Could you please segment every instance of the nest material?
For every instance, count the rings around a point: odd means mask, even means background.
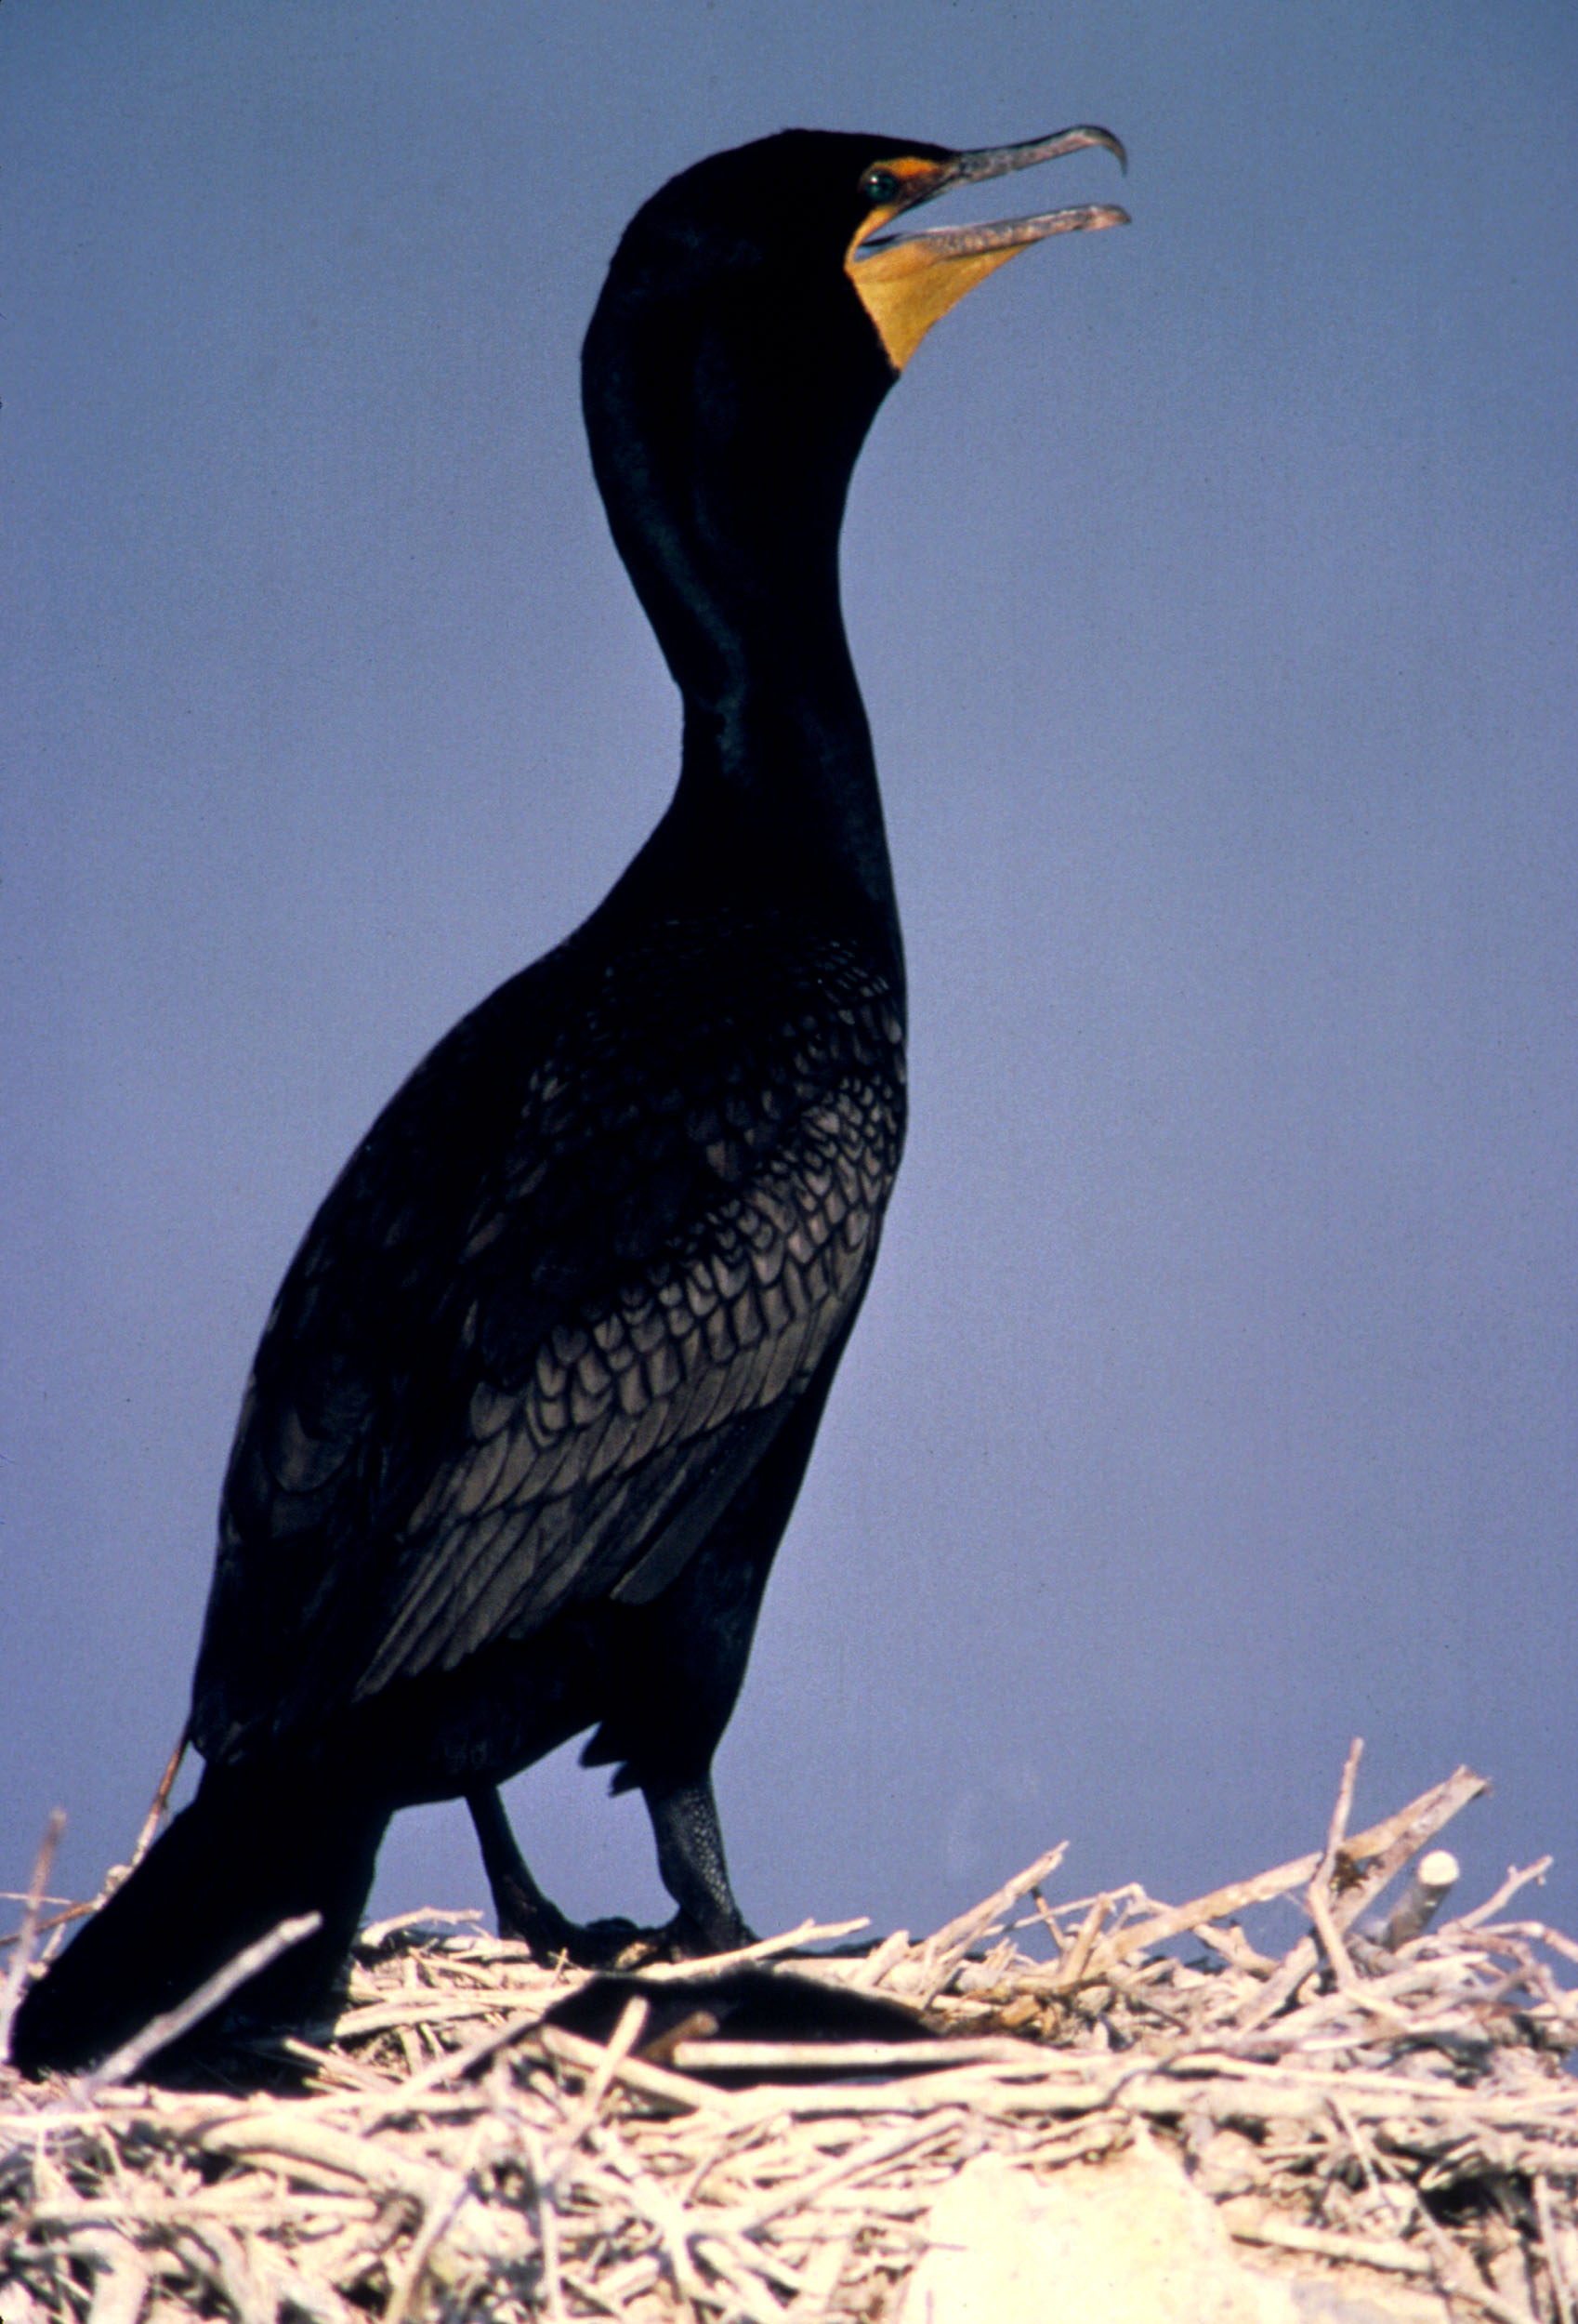
[[[1451,2316],[1502,2324],[1573,2324],[1578,2311],[1578,2088],[1565,2063],[1578,2044],[1578,1993],[1562,1987],[1578,1947],[1538,1923],[1504,1917],[1524,1872],[1475,1912],[1415,1935],[1452,1866],[1439,1852],[1379,1936],[1358,1934],[1360,1914],[1482,1784],[1465,1770],[1368,1833],[1345,1837],[1355,1753],[1322,1851],[1176,1909],[1132,1889],[1053,1908],[1043,1901],[1059,1850],[919,1945],[901,1933],[861,1952],[805,1954],[849,1930],[804,1927],[744,1955],[909,2001],[922,2016],[911,2041],[746,2043],[709,2038],[704,2012],[647,2043],[648,2003],[633,1999],[603,2046],[543,2020],[579,1975],[543,1968],[456,1915],[416,1914],[364,1932],[338,2018],[316,2039],[261,2040],[236,2056],[245,2096],[152,2089],[99,2077],[39,2086],[0,2071],[0,2324],[83,2317],[90,2324],[174,2324],[180,2317],[353,2324],[362,2317],[693,2319],[693,2324],[888,2317],[925,2244],[928,2207],[962,2161],[989,2151],[1038,2176],[1124,2148],[1145,2127],[1174,2146],[1238,2242],[1308,2271],[1435,2291]],[[1299,1898],[1312,1929],[1280,1960],[1256,1950],[1231,1919],[1279,1895]],[[292,2094],[256,2094],[283,2073],[298,2080]]]

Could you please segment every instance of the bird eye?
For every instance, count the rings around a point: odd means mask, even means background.
[[[885,204],[896,198],[900,191],[899,180],[890,170],[876,168],[868,172],[861,182],[861,191],[873,204]]]

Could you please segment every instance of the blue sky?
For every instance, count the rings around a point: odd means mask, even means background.
[[[467,5],[15,0],[0,13],[0,456],[7,659],[4,1210],[0,1880],[20,1885],[49,1806],[71,1812],[59,1878],[83,1892],[126,1849],[186,1705],[223,1460],[256,1332],[310,1211],[378,1105],[455,1016],[585,914],[661,812],[676,766],[676,703],[602,525],[578,420],[578,342],[622,223],[657,183],[704,152],[794,122],[979,145],[1093,119],[1129,143],[1129,179],[1097,153],[1049,169],[1047,201],[1123,198],[1132,230],[1049,244],[997,275],[930,337],[881,416],[857,477],[844,548],[847,611],[881,760],[913,980],[914,1128],[874,1289],[840,1379],[717,1774],[737,1890],[757,1926],[869,1910],[880,1925],[935,1923],[1060,1837],[1072,1892],[1134,1878],[1174,1896],[1295,1854],[1320,1837],[1348,1737],[1368,1739],[1359,1813],[1379,1815],[1466,1759],[1497,1782],[1459,1829],[1480,1892],[1514,1859],[1558,1855],[1542,1908],[1578,1925],[1573,1169],[1575,1115],[1574,20],[1557,6],[1006,6]],[[659,1908],[641,1808],[558,1763],[513,1789],[524,1847],[572,1910]],[[385,1849],[378,1908],[483,1901],[462,1811],[406,1816]]]

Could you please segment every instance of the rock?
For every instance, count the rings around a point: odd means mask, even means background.
[[[1210,2200],[1190,2184],[1179,2163],[1143,2134],[1133,2146],[1109,2160],[1072,2164],[1040,2179],[999,2155],[983,2155],[964,2165],[930,2210],[926,2230],[931,2246],[910,2278],[900,2314],[902,2324],[1448,2324],[1445,2304],[1411,2288],[1375,2294],[1315,2272],[1296,2278],[1251,2267],[1239,2256]]]

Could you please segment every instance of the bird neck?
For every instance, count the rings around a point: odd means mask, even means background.
[[[804,595],[786,591],[778,616],[754,634],[749,624],[736,629],[729,682],[715,688],[682,688],[686,705],[681,767],[672,814],[677,830],[712,856],[719,845],[748,863],[748,878],[758,891],[814,897],[822,907],[875,915],[897,952],[897,911],[872,739],[834,588],[810,622]]]
[[[659,313],[607,295],[588,337],[584,381],[592,461],[615,540],[684,701],[684,744],[679,785],[665,827],[665,854],[681,841],[727,879],[721,849],[758,893],[810,892],[835,909],[840,896],[883,930],[897,959],[897,914],[870,734],[844,630],[838,588],[838,538],[853,461],[893,374],[852,292],[813,335],[784,329],[787,319],[737,301],[724,316],[667,302]]]

